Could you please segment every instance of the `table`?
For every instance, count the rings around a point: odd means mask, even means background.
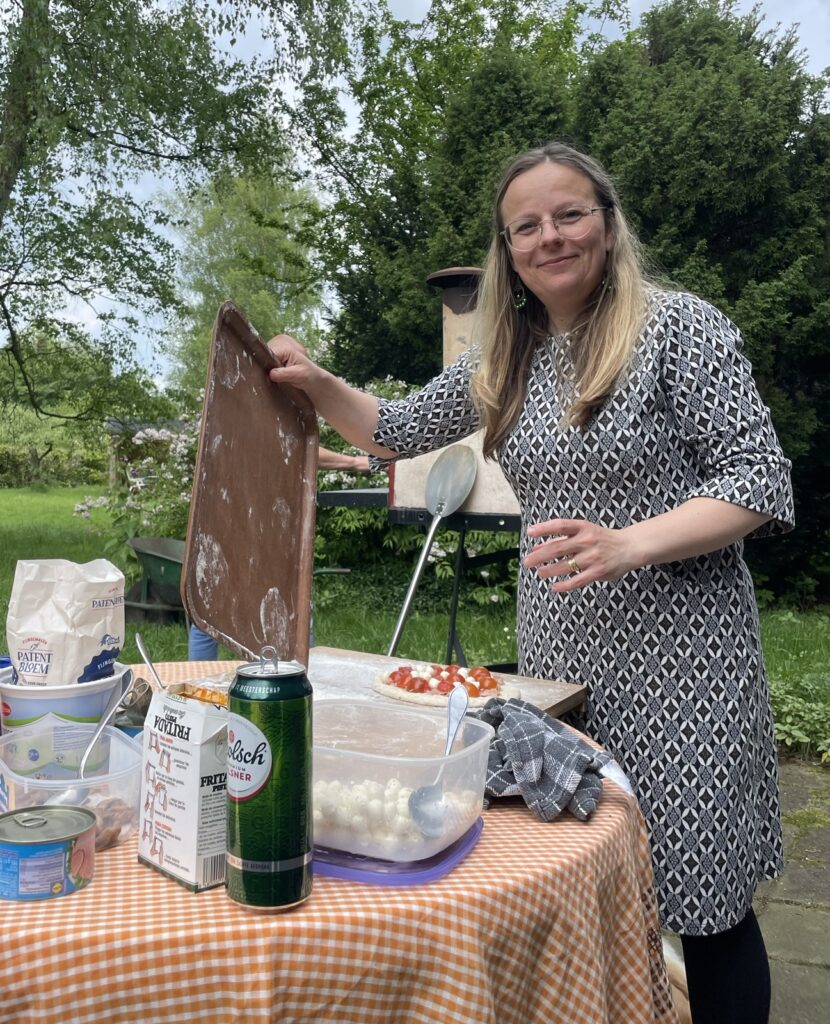
[[[264,916],[233,905],[220,888],[196,894],[136,862],[136,839],[98,855],[94,883],[80,892],[48,902],[0,903],[0,1024],[157,1024],[253,1022],[334,1022],[338,1024],[556,1024],[676,1024],[663,963],[648,845],[642,817],[634,800],[608,780],[600,804],[588,823],[566,815],[549,825],[536,821],[521,801],[501,801],[483,813],[484,828],[477,846],[451,874],[429,885],[407,888],[363,885],[317,876],[311,900],[289,913]],[[165,683],[227,670],[228,663],[159,664]]]

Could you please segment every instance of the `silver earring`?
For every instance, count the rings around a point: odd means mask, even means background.
[[[513,290],[511,294],[512,303],[516,311],[520,311],[525,308],[527,302],[527,298],[524,286],[521,282]]]

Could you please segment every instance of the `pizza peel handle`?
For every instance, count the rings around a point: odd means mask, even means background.
[[[441,519],[455,512],[463,503],[472,488],[475,479],[477,466],[473,450],[465,445],[453,445],[441,453],[429,471],[425,485],[425,498],[427,509],[433,517],[425,542],[406,595],[387,654],[392,657],[395,652]]]

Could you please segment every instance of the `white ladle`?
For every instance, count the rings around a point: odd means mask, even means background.
[[[414,790],[409,796],[409,809],[415,823],[424,836],[434,838],[441,836],[446,830],[446,819],[449,805],[444,795],[442,779],[446,761],[442,761],[434,783]],[[469,702],[468,693],[464,685],[458,685],[449,694],[447,708],[447,736],[444,753],[444,759],[450,754],[458,729],[466,714]]]
[[[475,480],[477,469],[475,454],[469,446],[455,443],[443,451],[432,465],[425,483],[425,501],[427,510],[434,516],[411,581],[387,653],[388,657],[394,655],[437,531],[442,519],[458,510],[469,494]]]

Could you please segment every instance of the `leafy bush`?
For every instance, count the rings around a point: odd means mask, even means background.
[[[16,444],[0,443],[0,487],[23,487],[35,485],[104,485],[107,475],[107,458],[105,454],[84,448],[56,449],[40,454],[34,446]]]
[[[770,677],[770,694],[778,739],[783,748],[802,757],[820,756],[823,762],[830,762],[830,670],[830,615],[825,611],[797,613],[788,608],[768,611],[761,616],[763,650]]]
[[[17,446],[5,444],[0,444],[0,487],[21,487],[30,482],[30,471],[29,460],[25,452]]]
[[[806,675],[800,679],[770,679],[770,693],[775,723],[776,738],[780,744],[802,757],[818,755],[823,763],[830,762],[830,672],[819,672]]]

